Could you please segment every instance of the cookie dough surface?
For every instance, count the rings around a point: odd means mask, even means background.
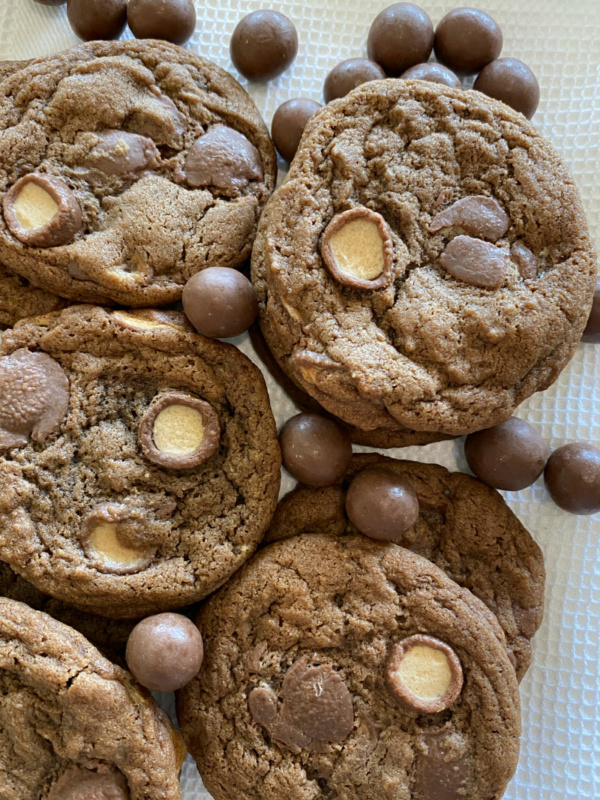
[[[199,677],[178,694],[178,714],[184,738],[199,767],[204,783],[216,800],[282,800],[318,800],[337,797],[359,800],[430,800],[435,797],[480,799],[501,796],[516,767],[519,747],[520,715],[517,681],[505,651],[504,638],[492,614],[470,593],[456,585],[431,563],[394,544],[377,544],[358,536],[338,537],[320,534],[296,537],[266,547],[203,606],[197,621],[206,644],[206,657]],[[444,712],[420,713],[397,702],[385,679],[390,652],[402,641],[415,634],[428,634],[452,647],[462,665],[464,682],[458,699]],[[255,700],[275,695],[279,699],[266,726],[255,720],[263,711]],[[301,717],[304,722],[304,742],[296,731]]]
[[[216,589],[250,557],[260,541],[276,507],[280,476],[280,457],[276,429],[262,375],[235,347],[185,331],[182,316],[174,312],[110,312],[87,305],[21,323],[3,334],[0,371],[0,558],[43,592],[90,612],[117,618],[133,617],[193,603]],[[167,449],[168,466],[149,459],[147,447],[158,428],[144,425],[151,418],[161,419],[161,433],[174,439]],[[200,463],[178,462],[190,436],[202,435],[210,433],[213,446]],[[170,397],[175,417],[156,415],[156,409]],[[180,429],[177,414],[183,408],[184,422]],[[202,408],[202,418],[185,403]],[[194,424],[186,429],[188,411]]]
[[[253,278],[260,300],[261,327],[271,350],[286,373],[326,409],[360,429],[406,429],[459,435],[506,420],[521,401],[552,383],[571,356],[581,336],[591,304],[596,263],[577,189],[554,149],[523,116],[484,95],[422,82],[388,80],[369,82],[319,111],[310,121],[285,183],[274,195],[262,219],[253,256]],[[322,235],[333,217],[358,206],[379,213],[388,226],[393,246],[391,281],[384,289],[354,288],[335,279],[321,258]],[[478,208],[454,205],[465,198],[484,198]],[[463,248],[486,256],[468,261]]]
[[[0,264],[0,330],[10,327],[20,320],[25,318],[58,310],[68,305],[67,301],[33,286],[25,279],[7,269],[4,265]]]

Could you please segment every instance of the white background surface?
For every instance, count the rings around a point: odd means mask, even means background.
[[[507,495],[508,502],[545,551],[547,574],[546,611],[543,625],[535,640],[533,664],[522,685],[523,730],[520,766],[505,796],[511,800],[580,800],[600,797],[600,516],[575,517],[555,507],[540,480],[533,488]],[[581,191],[594,241],[600,247],[600,0],[480,0],[476,5],[492,14],[505,32],[503,55],[519,57],[531,66],[541,83],[541,104],[533,121],[557,147],[574,174]],[[343,59],[366,55],[366,38],[371,20],[387,3],[361,0],[305,0],[270,6],[286,13],[297,26],[300,44],[298,57],[289,72],[267,86],[246,85],[269,125],[275,108],[286,99],[303,95],[321,101],[322,82],[330,68]],[[600,345],[580,345],[574,358],[552,389],[527,401],[517,413],[538,426],[554,448],[570,441],[588,441],[600,446]],[[67,23],[65,7],[46,7],[29,0],[0,0],[0,59],[25,59],[60,51],[78,42]],[[237,21],[247,12],[266,6],[254,0],[209,0],[197,3],[198,27],[189,47],[237,75],[229,60],[229,39]],[[389,453],[466,471],[461,440]],[[189,758],[183,770],[184,800],[203,800],[209,797],[201,785],[195,766]],[[273,406],[279,425],[296,411],[291,402],[269,378]],[[436,24],[454,4],[437,0],[424,0],[421,4]],[[246,336],[235,342],[253,358],[252,349]],[[285,476],[285,490],[294,483]]]

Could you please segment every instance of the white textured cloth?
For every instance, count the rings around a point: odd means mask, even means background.
[[[520,765],[505,797],[514,800],[579,800],[600,798],[600,515],[575,518],[553,505],[541,481],[532,488],[507,495],[508,502],[544,550],[548,572],[545,621],[534,642],[533,664],[522,685],[523,731]],[[541,84],[541,104],[534,121],[561,152],[579,184],[595,244],[600,245],[600,0],[478,0],[476,5],[492,14],[504,30],[504,55],[520,58],[532,67]],[[279,103],[301,95],[322,101],[322,86],[326,73],[340,60],[366,54],[366,38],[371,20],[387,3],[366,3],[361,0],[295,0],[277,5],[297,26],[300,41],[299,54],[291,69],[273,83],[247,87],[268,123]],[[528,400],[517,413],[537,426],[554,447],[576,440],[600,444],[600,345],[582,345],[553,388]],[[78,42],[67,23],[65,7],[47,7],[30,0],[0,0],[0,59],[25,59],[56,52]],[[257,0],[196,0],[199,24],[189,47],[236,74],[229,57],[229,39],[238,20],[249,11],[265,6]],[[467,471],[461,440],[389,453]],[[183,773],[184,800],[208,800],[193,763],[188,758]],[[294,406],[268,377],[274,411],[280,424],[295,412]],[[454,4],[439,0],[422,0],[435,25]],[[250,357],[255,358],[247,336],[235,341]],[[293,482],[286,475],[283,489],[290,489]],[[172,697],[163,703],[172,712]]]

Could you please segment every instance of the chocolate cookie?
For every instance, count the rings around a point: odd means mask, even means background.
[[[260,224],[253,256],[253,280],[259,297],[261,327],[271,351],[288,376],[330,412],[363,430],[410,430],[457,435],[488,427],[508,418],[521,401],[552,383],[571,356],[581,336],[592,300],[596,262],[577,189],[554,149],[523,116],[499,102],[478,93],[422,82],[388,80],[367,83],[316,113],[309,123],[285,183],[273,197]]]
[[[0,597],[0,773],[2,777],[2,797],[17,800],[44,798],[48,800],[72,800],[77,797],[129,800],[178,800],[181,796],[178,775],[184,750],[167,717],[155,704],[149,694],[140,688],[126,671],[110,663],[76,631],[21,603]]]
[[[131,618],[196,602],[219,586],[252,555],[269,523],[277,501],[280,476],[280,457],[275,425],[262,375],[235,347],[187,332],[181,325],[182,315],[167,311],[110,312],[95,307],[81,306],[21,323],[3,335],[0,363],[0,558],[40,590],[90,612],[116,618]]]
[[[347,800],[387,800],[463,797],[478,800],[500,797],[515,769],[519,751],[520,713],[517,680],[506,654],[504,638],[494,617],[476,597],[458,586],[430,562],[394,544],[374,543],[360,536],[309,535],[272,544],[257,555],[203,606],[197,621],[207,647],[200,675],[178,694],[178,715],[185,741],[198,764],[205,786],[216,800],[279,800],[287,795],[297,800],[343,797]]]
[[[275,183],[276,157],[266,128],[251,98],[227,72],[201,57],[165,41],[88,42],[62,54],[35,61],[4,80],[0,87],[0,197],[4,206],[0,221],[0,256],[7,266],[42,288],[74,300],[119,303],[134,306],[165,305],[179,300],[186,280],[206,265],[235,267],[249,257],[259,215]]]
[[[511,660],[520,681],[531,663],[531,639],[540,626],[543,614],[545,575],[543,553],[531,536],[496,491],[469,475],[450,472],[441,466],[387,458],[374,454],[354,455],[345,479],[337,485],[315,490],[300,485],[280,502],[264,541],[268,543],[304,533],[356,534],[356,529],[349,520],[345,511],[347,489],[353,478],[365,468],[382,466],[406,479],[418,497],[420,509],[418,522],[397,543],[431,560],[461,586],[470,590],[494,612],[504,631]]]
[[[34,287],[25,279],[7,269],[4,265],[0,264],[0,330],[13,326],[19,320],[61,309],[67,306],[68,302],[56,296]]]

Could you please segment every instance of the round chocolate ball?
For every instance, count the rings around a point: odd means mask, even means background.
[[[385,467],[372,467],[361,471],[351,482],[346,497],[346,512],[353,525],[363,534],[374,539],[400,543],[404,533],[415,525],[419,516],[419,501],[408,481],[392,470]]]
[[[398,76],[412,66],[427,61],[432,50],[434,39],[434,29],[429,16],[420,8],[412,3],[402,2],[390,6],[380,12],[372,23],[368,36],[367,46],[369,59],[378,63],[389,76]]]
[[[184,44],[192,37],[196,26],[196,12],[193,0],[129,0],[127,15],[127,20],[129,27],[136,38],[143,39],[149,38],[165,40],[180,45]]]
[[[285,102],[279,106],[274,115],[271,128],[272,138],[276,148],[282,157],[290,163],[296,152],[305,127],[308,121],[321,105],[315,101],[305,98],[295,98]]]
[[[289,18],[279,12],[271,10],[258,10],[247,15],[237,25],[230,41],[230,56],[237,70],[249,80],[258,81],[268,81],[279,76],[293,63],[298,51],[298,38],[296,28]]]
[[[469,73],[477,72],[500,55],[503,43],[503,35],[500,27],[490,15],[480,9],[460,7],[451,11],[442,18],[436,28],[434,46],[437,59],[452,69],[460,72]]]
[[[341,427],[331,420],[321,415],[310,413],[301,413],[290,419],[281,430],[279,441],[282,453],[283,464],[290,474],[300,482],[311,487],[328,486],[342,479],[348,469],[352,453],[352,447],[349,435]]]
[[[125,28],[127,20],[127,0],[67,0],[67,14],[69,22],[73,30],[80,38],[88,41],[95,40],[109,40],[119,38]]]
[[[487,64],[479,74],[474,84],[473,88],[491,97],[502,101],[528,118],[532,118],[538,106],[540,97],[540,89],[539,84],[533,72],[526,64],[515,58],[502,58]]]
[[[211,338],[229,338],[239,335],[248,329],[258,314],[258,303],[256,294],[249,280],[237,270],[224,267],[209,267],[197,273],[188,280],[183,289],[182,298],[184,312],[198,332]]]
[[[384,79],[386,75],[382,68],[376,63],[367,59],[359,58],[352,58],[344,61],[335,66],[328,74],[324,83],[323,93],[326,104],[335,99],[343,97],[358,86],[369,81]]]
[[[461,88],[462,85],[459,79],[451,70],[444,66],[435,62],[426,62],[412,67],[405,71],[400,77],[404,79],[420,80],[437,83],[456,88]]]
[[[594,445],[583,443],[572,443],[560,447],[551,454],[545,470],[545,480],[547,488],[552,498],[557,505],[568,512],[579,515],[590,515],[600,511],[600,449]]]
[[[582,337],[582,341],[585,342],[600,343],[600,279],[596,284],[593,299],[592,309],[585,329]]]
[[[138,682],[152,691],[168,692],[180,689],[196,676],[201,666],[203,658],[203,644],[201,634],[193,622],[183,615],[172,613],[161,613],[144,619],[134,627],[129,637],[126,648],[126,661],[130,671]]]
[[[497,489],[515,491],[523,489],[533,484],[543,472],[549,456],[549,446],[535,428],[526,421],[516,417],[512,417],[499,425],[467,435],[464,449],[467,462],[471,470],[480,480]]]

